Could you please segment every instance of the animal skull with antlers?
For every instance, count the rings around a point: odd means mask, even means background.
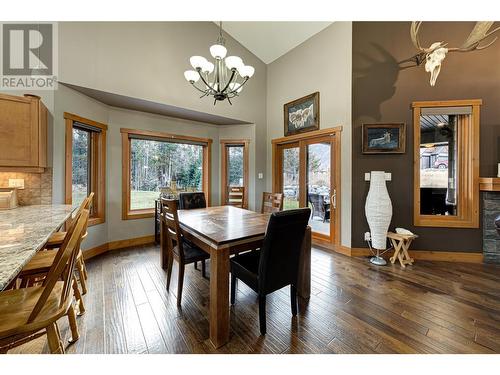
[[[430,73],[430,85],[434,86],[441,69],[441,65],[448,52],[467,52],[475,50],[482,50],[492,45],[498,38],[496,36],[488,43],[484,45],[480,45],[481,42],[500,29],[499,27],[491,31],[489,31],[494,22],[486,21],[476,22],[473,29],[461,47],[445,48],[448,43],[440,42],[435,42],[430,47],[426,48],[421,47],[418,34],[422,22],[412,22],[410,30],[411,41],[420,52],[414,56],[401,62],[412,62],[419,66],[425,61],[425,71]]]

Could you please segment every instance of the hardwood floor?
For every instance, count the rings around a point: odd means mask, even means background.
[[[381,353],[500,353],[500,266],[490,265],[419,261],[405,270],[396,265],[383,267],[372,266],[366,259],[351,258],[313,248],[312,269],[312,294],[309,301],[300,301],[300,312],[298,318],[291,318],[288,289],[276,292],[268,297],[267,336],[259,336],[257,296],[242,283],[238,284],[236,303],[231,310],[231,341],[218,350],[213,349],[208,339],[209,333],[208,313],[209,281],[191,266],[186,268],[182,308],[176,308],[176,290],[177,268],[174,264],[170,294],[165,289],[165,272],[160,268],[159,247],[145,246],[105,254],[87,261],[89,293],[84,297],[87,311],[78,321],[81,339],[66,349],[68,353]],[[47,352],[46,337],[10,351],[20,353]],[[60,319],[61,335],[67,339],[70,335],[66,319]]]

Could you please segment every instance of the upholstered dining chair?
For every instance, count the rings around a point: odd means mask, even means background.
[[[63,316],[68,316],[72,336],[72,340],[77,340],[79,336],[75,313],[73,306],[73,299],[70,292],[72,283],[72,278],[80,244],[88,223],[89,211],[84,209],[76,220],[76,224],[68,230],[68,234],[61,245],[47,275],[41,286],[36,286],[0,292],[0,353],[4,353],[13,348],[46,334],[51,353],[64,353],[64,348],[58,327],[57,322]]]
[[[179,194],[179,204],[178,209],[187,209],[206,208],[207,205],[204,192],[183,192]]]
[[[281,193],[275,193],[263,192],[261,211],[262,214],[267,213],[280,212],[283,208],[283,194]]]
[[[241,208],[245,208],[245,187],[229,187],[231,186],[227,187],[227,197],[226,204]]]
[[[161,198],[162,214],[162,233],[163,241],[166,241],[168,255],[167,262],[167,290],[169,290],[173,263],[174,258],[178,262],[179,266],[178,278],[177,305],[180,306],[181,304],[185,265],[196,262],[201,261],[202,265],[202,276],[205,277],[205,261],[209,259],[210,255],[189,242],[185,241],[181,233],[178,217],[178,202],[175,200]]]
[[[259,304],[259,321],[261,334],[266,334],[266,296],[290,284],[291,308],[293,316],[297,315],[297,287],[300,253],[308,222],[311,212],[309,208],[296,209],[272,213],[269,221],[261,250],[244,253],[234,257],[230,260],[231,280],[231,304],[235,304],[236,290],[236,280],[241,280],[258,294]]]

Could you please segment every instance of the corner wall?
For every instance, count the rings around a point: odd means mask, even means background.
[[[316,91],[320,92],[320,129],[342,125],[341,162],[342,173],[341,178],[341,244],[350,247],[351,241],[351,86],[352,22],[334,22],[334,23],[275,61],[268,65],[267,76],[267,174],[266,187],[270,191],[272,184],[272,153],[271,140],[284,136],[283,115],[283,104]]]

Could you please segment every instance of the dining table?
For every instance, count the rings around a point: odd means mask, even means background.
[[[216,206],[204,208],[187,210],[178,210],[179,224],[184,238],[197,246],[210,255],[210,273],[209,338],[215,348],[219,348],[229,341],[230,331],[229,280],[231,255],[250,250],[254,250],[262,247],[270,214],[263,214],[232,206]],[[306,299],[310,297],[311,269],[311,230],[308,226],[303,240],[299,266],[299,275],[297,289],[299,296]],[[161,259],[162,267],[166,270],[169,253],[167,248],[166,241],[161,241]],[[162,225],[161,237],[165,238],[166,225]]]
[[[9,288],[16,279],[18,274],[37,252],[43,248],[50,236],[60,228],[70,217],[75,208],[70,205],[60,204],[54,204],[52,205],[39,205],[21,206],[13,209],[0,211],[0,291]]]

